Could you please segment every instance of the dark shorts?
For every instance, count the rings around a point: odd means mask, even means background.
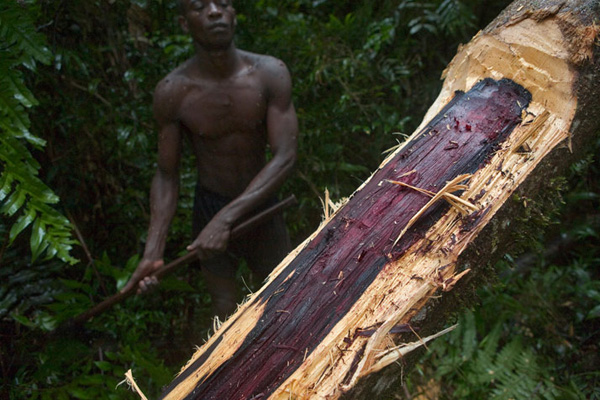
[[[244,258],[251,271],[261,279],[265,278],[291,250],[291,246],[289,237],[282,214],[278,214],[258,226],[253,230],[230,242],[226,252],[201,262],[201,267],[218,276],[229,279],[234,279],[240,260]],[[194,240],[216,213],[229,203],[232,199],[207,190],[197,184],[195,194],[192,229]],[[277,203],[277,199],[273,198],[255,212],[257,213]]]

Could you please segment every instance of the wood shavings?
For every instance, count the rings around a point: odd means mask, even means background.
[[[466,269],[466,270],[444,281],[442,285],[442,291],[447,292],[451,291],[461,278],[471,272],[471,269]]]
[[[440,199],[445,199],[463,215],[467,215],[472,212],[478,210],[476,206],[469,202],[451,193],[460,190],[466,190],[468,186],[460,183],[469,179],[473,175],[465,174],[459,176],[448,182],[444,188],[437,193],[424,189],[418,188],[402,182],[389,180],[388,182],[410,188],[433,198],[411,219],[395,241],[394,247],[406,232],[428,209]]]
[[[406,343],[384,351],[378,354],[379,360],[370,369],[367,374],[376,372],[392,364],[404,356],[433,340],[442,336],[454,330],[459,325],[455,325],[436,334],[427,337],[416,342]]]
[[[328,223],[335,214],[347,201],[347,199],[342,199],[338,202],[334,202],[331,200],[329,191],[326,188],[325,193],[325,199],[320,199],[323,209],[324,219],[323,223]]]
[[[533,137],[545,124],[548,120],[550,116],[550,112],[546,109],[544,112],[532,121],[527,123],[527,129],[524,133],[522,137],[513,145],[511,149],[511,153],[519,152],[521,148],[525,145],[527,140]]]
[[[127,383],[130,389],[131,389],[139,395],[141,400],[148,400],[146,396],[143,393],[135,381],[131,369],[130,369],[126,372],[125,377],[126,379],[121,382],[117,385],[117,387],[123,384],[123,383]]]

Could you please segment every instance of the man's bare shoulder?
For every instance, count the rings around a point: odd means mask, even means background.
[[[278,91],[280,90],[289,91],[291,80],[289,71],[285,63],[281,60],[273,56],[242,51],[242,56],[247,63],[253,67],[261,77],[262,80],[267,88]]]
[[[185,95],[187,86],[189,88],[189,78],[186,71],[191,61],[188,60],[166,75],[156,86],[154,91],[153,106],[155,117],[160,121],[177,120],[177,113],[181,100]]]
[[[267,75],[275,73],[287,73],[288,69],[284,62],[277,58],[269,55],[259,54],[246,51],[242,50],[239,50],[241,56],[245,63],[257,71],[263,74]]]

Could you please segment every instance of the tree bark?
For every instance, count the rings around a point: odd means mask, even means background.
[[[542,194],[551,178],[564,173],[569,164],[586,150],[586,143],[598,133],[600,92],[597,83],[600,65],[596,43],[599,29],[594,23],[600,16],[598,0],[550,1],[515,1],[492,23],[461,48],[445,72],[444,88],[415,133],[309,238],[278,266],[261,290],[250,297],[195,355],[163,394],[163,399],[308,399],[361,398],[376,396],[401,375],[390,366],[423,342],[444,322],[444,313],[436,312],[441,305],[453,311],[459,306],[447,295],[464,276],[471,279],[488,271],[482,266],[502,253],[498,250],[511,241],[510,224],[528,205],[510,200],[516,192],[532,196]]]

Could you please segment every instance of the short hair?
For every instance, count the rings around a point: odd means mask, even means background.
[[[178,6],[178,7],[180,14],[184,15],[185,13],[185,3],[184,5],[185,0],[177,0]],[[232,6],[233,4],[233,0],[230,0],[231,4]]]

